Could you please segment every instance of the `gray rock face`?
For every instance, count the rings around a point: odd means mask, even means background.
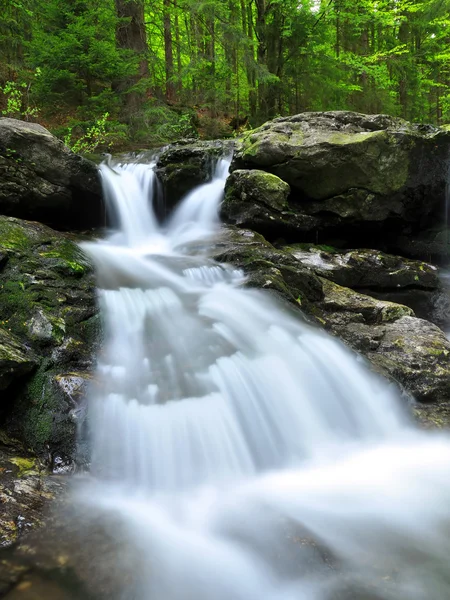
[[[0,467],[2,475],[0,483],[0,501],[2,509],[0,513],[0,546],[4,548],[19,540],[42,524],[44,510],[50,502],[63,497],[66,481],[52,477],[44,464],[36,457],[31,454],[18,442],[9,438],[4,432],[0,432]],[[3,590],[0,582],[0,597]]]
[[[369,249],[360,249],[341,252],[332,249],[310,245],[295,245],[282,248],[290,253],[304,265],[313,269],[316,274],[331,280],[340,285],[357,289],[377,289],[375,290],[414,288],[419,289],[434,290],[440,287],[440,281],[438,275],[438,269],[434,266],[421,261],[415,261]]]
[[[182,197],[199,185],[211,180],[215,164],[220,157],[227,153],[232,154],[233,142],[209,141],[189,141],[170,145],[159,155],[157,165],[157,175],[162,184],[165,198],[165,210],[169,212],[179,202]]]
[[[100,185],[96,166],[89,161],[75,154],[48,131],[40,125],[7,118],[0,118],[0,214],[39,221],[61,230],[81,229],[97,226],[104,221]]]
[[[276,175],[291,186],[290,205],[296,207],[295,211],[319,220],[312,222],[311,231],[322,243],[333,238],[350,247],[373,245],[380,248],[380,235],[387,244],[401,234],[417,233],[420,229],[442,220],[450,140],[450,132],[429,126],[416,126],[401,120],[382,115],[371,116],[348,112],[330,112],[326,113],[305,113],[291,117],[276,119],[243,136],[236,152],[233,165],[234,169],[262,169]],[[297,241],[314,241],[305,239],[300,229]],[[275,222],[272,237],[280,234]]]
[[[422,261],[412,260],[369,249],[362,249],[340,252],[330,247],[307,244],[298,244],[282,248],[299,260],[301,264],[310,268],[318,275],[341,285],[371,296],[378,299],[406,305],[411,308],[418,317],[427,319],[441,327],[448,328],[450,324],[450,291],[444,282],[438,268]]]
[[[323,279],[324,300],[313,308],[313,314],[323,326],[369,360],[375,370],[399,383],[411,396],[422,402],[444,402],[450,400],[450,344],[442,330],[427,321],[415,317],[413,311],[408,307],[371,298]]]

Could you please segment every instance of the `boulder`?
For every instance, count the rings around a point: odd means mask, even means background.
[[[448,168],[449,131],[429,126],[413,125],[405,121],[383,115],[366,115],[344,111],[319,113],[303,113],[292,117],[278,118],[242,136],[235,154],[232,169],[262,169],[276,175],[291,186],[289,205],[299,212],[319,220],[319,226],[311,225],[311,239],[306,239],[301,229],[296,237],[290,234],[290,240],[328,242],[332,239],[341,246],[354,247],[362,246],[387,247],[401,234],[409,236],[442,221],[445,207],[445,190]],[[274,230],[269,237],[273,239],[281,233],[275,222]]]
[[[180,200],[184,196],[198,186],[211,180],[217,160],[225,154],[231,155],[233,147],[232,142],[187,140],[167,146],[157,158],[156,172],[163,188],[165,201],[165,211],[169,212]]]
[[[441,329],[427,321],[415,317],[413,311],[408,307],[393,303],[377,300],[336,284],[322,278],[324,300],[314,306],[312,314],[328,331],[342,339],[345,343],[368,359],[375,370],[400,384],[407,393],[420,402],[445,402],[450,400],[450,343]]]
[[[251,169],[249,170],[237,170],[231,173],[226,183],[224,200],[221,206],[221,217],[225,222],[245,228],[250,227],[262,233],[275,234],[276,230],[280,235],[294,236],[300,232],[308,232],[319,226],[319,219],[301,213],[289,203],[290,186],[285,182],[275,175],[261,170]]]
[[[76,446],[76,432],[83,414],[85,383],[90,380],[100,328],[95,299],[95,284],[92,267],[69,235],[56,232],[46,226],[9,217],[0,217],[0,253],[4,256],[0,269],[0,305],[2,309],[2,321],[0,333],[0,345],[10,366],[10,371],[3,375],[0,362],[0,385],[4,387],[1,418],[3,427],[11,435],[22,439],[27,447],[55,465],[60,465],[74,458]]]
[[[105,220],[101,196],[101,188],[96,165],[74,153],[42,126],[9,118],[0,118],[0,214],[39,221],[61,230],[84,229],[100,225]]]

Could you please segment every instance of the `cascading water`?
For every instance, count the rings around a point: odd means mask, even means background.
[[[219,230],[218,210],[230,162],[220,160],[212,181],[189,193],[165,224],[160,226],[151,206],[155,177],[152,164],[102,165],[101,172],[107,201],[118,222],[118,231],[105,241],[82,245],[96,263],[106,339],[99,359],[97,383],[90,402],[93,483],[88,486],[88,500],[126,520],[129,543],[141,552],[140,574],[131,581],[124,597],[139,600],[206,600],[441,599],[450,595],[450,443],[446,436],[415,431],[404,416],[395,389],[368,372],[340,343],[292,316],[262,292],[242,289],[243,274],[208,260],[199,251]]]

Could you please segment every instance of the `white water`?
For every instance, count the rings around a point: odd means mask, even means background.
[[[99,357],[97,388],[91,399],[92,469],[96,482],[88,488],[89,500],[127,523],[128,541],[142,554],[139,576],[129,582],[124,598],[139,600],[281,600],[358,599],[435,600],[450,596],[450,441],[443,435],[421,433],[408,424],[395,389],[368,372],[352,353],[327,335],[294,318],[263,293],[242,289],[243,274],[210,262],[198,252],[219,230],[218,211],[229,162],[220,160],[213,181],[190,193],[162,227],[151,209],[154,183],[153,165],[132,164],[101,167],[106,197],[118,222],[118,229],[107,241],[83,245],[96,264],[107,340]]]

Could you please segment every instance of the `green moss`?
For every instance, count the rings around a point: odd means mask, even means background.
[[[38,474],[37,461],[35,458],[14,457],[8,460],[13,464],[18,467],[19,471],[18,476],[22,477],[26,475],[33,475]]]
[[[258,153],[261,146],[261,142],[257,140],[257,142],[244,146],[242,154],[243,159],[254,158]]]
[[[349,133],[339,132],[333,133],[329,136],[328,141],[333,144],[338,145],[345,145],[359,143],[367,141],[369,139],[376,137],[386,137],[385,132],[381,131],[377,131],[373,132]]]
[[[82,276],[91,269],[91,266],[84,254],[81,251],[75,244],[68,240],[63,240],[56,244],[49,250],[45,250],[39,253],[42,258],[47,259],[56,259],[56,261],[52,261],[51,266],[58,272],[63,275],[74,276]]]
[[[18,223],[11,219],[0,219],[0,247],[10,250],[23,250],[30,246],[30,240],[24,231],[24,230]]]
[[[405,316],[414,316],[414,312],[408,307],[403,305],[393,303],[389,303],[385,302],[383,307],[381,311],[381,318],[382,322],[390,322],[395,321]]]
[[[63,340],[65,336],[66,330],[66,324],[63,318],[47,315],[50,322],[52,326],[52,337],[57,344],[60,344]]]
[[[338,253],[343,251],[332,246],[321,244],[317,245],[312,243],[295,243],[297,244],[292,244],[288,246],[284,246],[282,249],[290,253],[294,253],[296,251],[316,251],[316,250],[332,254]]]
[[[34,302],[33,298],[34,294],[29,294],[24,283],[20,281],[7,281],[0,285],[0,304],[2,308],[2,315],[3,319],[1,323],[17,334],[26,333],[26,323],[31,314],[33,308]]]
[[[242,139],[242,158],[245,160],[250,159],[250,161],[256,157],[262,158],[265,164],[268,164],[272,162],[270,156],[266,156],[264,150],[264,133],[258,129],[251,132]],[[269,143],[272,148],[278,144],[284,144],[288,143],[292,146],[301,145],[303,140],[303,133],[299,131],[294,131],[290,137],[285,133],[271,129],[270,132]]]
[[[45,361],[37,372],[28,383],[25,394],[21,400],[18,412],[19,424],[23,432],[24,438],[27,444],[35,451],[42,451],[51,436],[52,430],[52,409],[54,408],[55,398],[51,388],[51,383],[49,374],[46,370],[47,366],[47,361]]]

